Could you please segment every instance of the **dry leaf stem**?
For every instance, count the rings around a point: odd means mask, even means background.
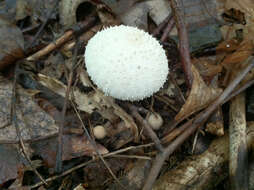
[[[181,1],[179,0],[170,0],[170,3],[172,11],[174,16],[174,20],[175,20],[179,38],[179,47],[181,62],[185,76],[188,87],[191,88],[193,79],[193,76],[191,68],[191,61],[189,48],[189,44],[188,35],[184,20],[184,12],[182,6],[180,5]]]
[[[248,189],[248,155],[247,146],[246,123],[245,100],[245,93],[242,93],[233,98],[230,105],[230,113],[229,136],[229,143],[230,141],[229,150],[229,171],[230,185],[232,190],[241,190]]]
[[[189,125],[189,127],[170,144],[165,148],[163,152],[157,154],[151,169],[149,173],[146,181],[144,185],[143,190],[151,190],[154,183],[158,175],[165,160],[187,139],[201,126],[216,109],[216,108],[220,106],[224,101],[231,93],[235,88],[242,80],[246,75],[254,66],[254,61],[253,57],[249,57],[247,61],[249,63],[247,67],[239,73],[239,74],[228,86],[218,98],[208,107],[202,112],[195,117],[194,120],[187,121],[187,123],[183,125]]]

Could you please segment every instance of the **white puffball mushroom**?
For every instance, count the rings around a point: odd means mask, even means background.
[[[153,130],[159,130],[160,128],[163,124],[163,120],[161,116],[157,113],[153,113],[149,114],[149,115],[147,119],[148,124],[149,123]]]
[[[105,138],[107,134],[106,129],[105,130],[104,126],[100,125],[98,125],[94,127],[93,130],[94,136],[95,138],[100,140],[101,139]]]
[[[95,34],[88,42],[85,52],[85,62],[87,71],[92,80],[104,93],[117,99],[134,101],[143,99],[150,96],[161,88],[167,79],[168,71],[169,73],[168,63],[165,51],[157,40],[146,32],[137,28],[128,26],[121,25],[119,26],[109,27]]]

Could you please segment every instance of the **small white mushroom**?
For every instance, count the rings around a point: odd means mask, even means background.
[[[159,130],[160,128],[163,124],[163,120],[161,116],[157,113],[153,113],[149,114],[149,115],[147,119],[147,121],[151,126],[153,130]]]
[[[93,130],[94,136],[95,138],[100,140],[101,139],[105,138],[107,134],[106,130],[105,130],[104,126],[100,125],[98,125],[94,127]]]
[[[167,79],[168,71],[169,71],[167,58],[164,50],[157,40],[146,32],[137,28],[128,26],[120,25],[121,26],[110,27],[96,33],[96,35],[90,39],[86,47],[85,55],[85,60],[87,71],[92,80],[105,94],[121,100],[129,100],[133,101],[140,100],[150,96],[161,88]]]

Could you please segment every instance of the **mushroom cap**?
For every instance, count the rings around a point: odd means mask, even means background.
[[[110,27],[96,33],[96,35],[90,39],[86,47],[85,55],[85,59],[87,71],[92,80],[105,94],[121,100],[129,100],[133,101],[140,100],[150,96],[161,88],[167,79],[168,71],[169,71],[167,58],[164,50],[157,40],[146,32],[134,27],[121,25],[119,26]]]
[[[106,137],[107,133],[105,128],[103,127],[105,126],[99,125],[98,125],[94,127],[93,130],[94,135],[96,139],[102,139]]]
[[[159,130],[160,128],[163,124],[163,120],[161,116],[159,115],[161,114],[156,113],[152,113],[148,116],[147,120],[148,122],[151,126],[153,130]]]

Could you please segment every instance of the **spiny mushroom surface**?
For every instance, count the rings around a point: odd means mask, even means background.
[[[87,71],[92,80],[105,94],[121,100],[129,100],[133,101],[140,100],[150,96],[161,88],[165,82],[169,71],[167,58],[164,50],[157,40],[147,33],[137,28],[128,26],[121,25],[119,26],[110,27],[96,33],[96,35],[90,39],[86,47],[85,56],[85,60]]]

